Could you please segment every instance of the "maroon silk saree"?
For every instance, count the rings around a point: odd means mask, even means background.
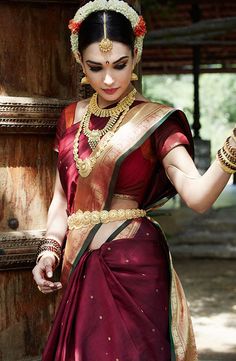
[[[149,218],[125,221],[106,241],[98,250],[88,251],[88,246],[101,225],[89,226],[68,232],[62,270],[62,282],[67,285],[63,298],[58,310],[43,356],[42,361],[101,361],[105,360],[118,361],[197,361],[196,351],[188,309],[181,285],[174,271],[165,238],[159,226],[151,218],[158,207],[176,193],[168,180],[160,163],[152,174],[145,193],[145,197],[139,206],[147,210]],[[70,161],[74,135],[73,115],[75,111],[75,105],[69,106],[64,113],[66,130],[59,147],[59,170],[65,168],[71,179],[70,186],[66,190],[68,201],[68,214],[79,210],[109,210],[112,197],[115,191],[119,171],[124,161],[145,143],[156,130],[170,118],[175,113],[192,148],[191,132],[183,114],[165,106],[151,103],[143,103],[133,107],[126,116],[121,127],[108,144],[90,175],[86,179],[76,176],[74,163]],[[62,184],[66,183],[64,172],[60,172]],[[70,199],[69,195],[73,194],[72,189],[74,189],[74,196]]]

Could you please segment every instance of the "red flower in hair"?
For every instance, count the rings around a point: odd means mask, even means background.
[[[143,36],[145,35],[147,31],[146,26],[146,24],[143,17],[141,16],[139,16],[139,21],[137,25],[135,26],[134,31],[135,36],[140,37],[138,36]]]
[[[77,22],[76,23],[73,19],[69,21],[68,29],[69,28],[71,30],[72,34],[78,33],[81,25],[81,23]]]

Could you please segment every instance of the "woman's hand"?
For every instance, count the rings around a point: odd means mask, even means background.
[[[62,288],[62,284],[59,282],[54,282],[50,280],[53,276],[53,271],[55,268],[56,264],[56,260],[54,256],[42,256],[37,264],[32,271],[33,276],[38,288],[41,292],[46,294],[49,293],[56,291]]]

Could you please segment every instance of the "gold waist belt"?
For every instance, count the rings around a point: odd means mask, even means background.
[[[91,225],[89,226],[95,225],[101,223],[107,223],[115,221],[119,221],[133,219],[147,216],[146,215],[146,211],[139,209],[113,209],[109,211],[105,210],[101,211],[87,211],[83,212],[79,210],[68,217],[68,226],[69,230],[79,229],[84,226]]]

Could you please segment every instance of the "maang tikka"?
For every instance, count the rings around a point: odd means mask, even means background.
[[[100,51],[106,53],[111,51],[113,47],[113,44],[111,40],[107,38],[107,15],[105,11],[103,14],[103,23],[104,33],[104,37],[99,44]]]

